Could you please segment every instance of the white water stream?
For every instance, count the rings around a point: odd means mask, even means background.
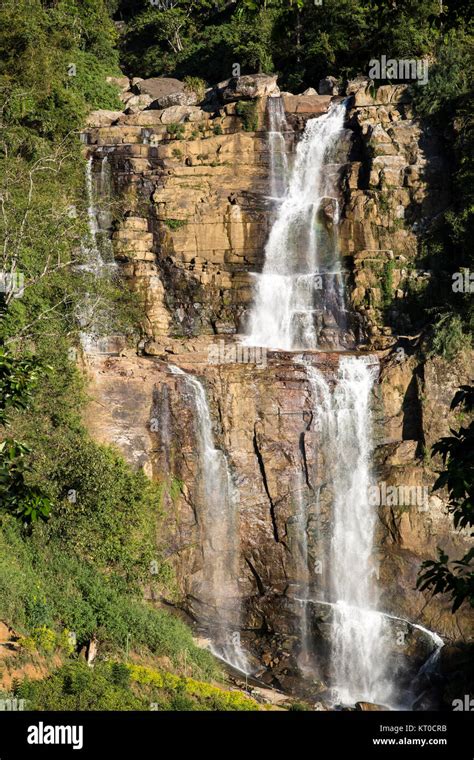
[[[240,642],[240,599],[237,581],[239,572],[240,548],[238,518],[238,493],[234,485],[226,455],[215,446],[210,411],[204,387],[198,379],[173,365],[169,365],[170,371],[182,378],[195,411],[201,486],[199,512],[203,558],[203,573],[202,596],[211,610],[210,615],[212,619],[210,630],[216,654],[239,670],[245,672],[250,671]]]
[[[339,272],[339,262],[335,245],[320,218],[322,204],[332,207],[333,223],[337,224],[338,213],[337,200],[334,196],[334,172],[329,170],[331,157],[344,123],[345,103],[333,105],[326,114],[308,121],[303,136],[297,146],[294,164],[287,181],[287,164],[282,159],[283,137],[281,133],[286,127],[284,117],[274,104],[277,98],[271,98],[269,145],[270,151],[270,189],[273,197],[280,201],[265,249],[265,261],[262,273],[256,275],[256,287],[255,300],[250,317],[248,334],[244,340],[246,344],[285,350],[300,348],[315,348],[318,343],[318,332],[325,306],[329,302],[338,303],[341,299],[342,279]],[[288,183],[286,192],[281,199],[281,182]],[[276,178],[276,166],[283,166],[282,177]]]

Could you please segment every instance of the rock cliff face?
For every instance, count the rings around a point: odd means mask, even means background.
[[[338,353],[261,353],[237,349],[233,335],[244,331],[252,296],[253,272],[260,271],[272,214],[268,196],[269,150],[265,126],[266,98],[279,93],[274,78],[253,78],[219,84],[201,103],[175,84],[162,88],[138,82],[124,96],[127,108],[123,114],[92,114],[86,133],[95,176],[100,177],[105,158],[110,169],[114,221],[110,229],[117,261],[131,288],[140,294],[143,307],[143,337],[138,352],[126,349],[114,355],[86,356],[93,398],[87,424],[99,439],[119,445],[129,460],[162,482],[167,532],[158,539],[176,570],[184,608],[201,623],[219,614],[202,600],[204,507],[199,495],[201,475],[196,415],[181,377],[169,371],[169,363],[203,379],[212,419],[215,446],[225,452],[238,494],[239,555],[238,594],[242,601],[241,637],[271,681],[297,689],[300,651],[301,610],[294,598],[303,581],[311,585],[316,599],[328,586],[323,570],[331,533],[331,491],[325,487],[325,451],[313,426],[314,400],[305,366],[308,361],[332,381],[339,362]],[[403,311],[404,299],[422,287],[431,274],[414,268],[421,230],[443,207],[442,161],[435,136],[430,135],[415,121],[405,88],[381,86],[375,94],[365,79],[349,83],[346,125],[337,156],[342,208],[339,235],[351,313],[351,328],[359,344],[381,364],[372,402],[375,426],[374,469],[378,483],[431,488],[436,474],[427,452],[454,420],[448,406],[457,387],[468,379],[470,356],[461,356],[454,366],[436,358],[422,362],[409,340],[401,343],[390,325]],[[379,506],[376,539],[383,607],[388,614],[431,628],[449,639],[466,637],[472,620],[463,608],[454,617],[443,599],[429,599],[414,589],[420,561],[434,556],[439,545],[457,557],[468,539],[453,528],[442,496],[432,495],[421,506]],[[333,96],[283,94],[289,130],[285,137],[289,152],[294,148],[308,119],[327,111]],[[321,691],[327,681],[328,609],[316,606],[311,612],[311,628],[317,647]],[[310,504],[309,565],[302,572],[295,524],[301,492]],[[422,652],[414,628],[405,643]],[[322,560],[322,572],[313,569]]]

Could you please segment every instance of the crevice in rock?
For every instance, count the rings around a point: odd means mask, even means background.
[[[263,457],[258,444],[256,426],[254,426],[253,442],[254,450],[256,456],[264,487],[264,489],[268,499],[270,507],[270,513],[273,529],[274,538],[276,542],[280,541],[275,512],[275,505],[270,493],[264,464]]]
[[[245,560],[255,580],[259,594],[260,596],[264,596],[266,592],[265,587],[256,569],[248,557],[245,557]]]
[[[309,470],[306,452],[306,448],[305,441],[304,432],[301,432],[299,440],[299,448],[302,462],[303,466],[304,476],[305,482],[308,488],[312,490],[312,486],[310,480]],[[307,430],[309,430],[309,426],[308,424]]]

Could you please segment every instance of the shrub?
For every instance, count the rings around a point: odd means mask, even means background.
[[[198,98],[198,102],[200,102],[204,99],[206,88],[206,82],[202,78],[195,76],[186,76],[183,81],[186,89],[195,93]]]
[[[184,135],[185,129],[184,125],[179,123],[171,123],[167,125],[167,132],[171,139],[183,139]]]
[[[236,114],[242,119],[244,131],[251,132],[257,131],[258,127],[258,116],[257,105],[255,101],[239,101],[236,105]]]
[[[172,219],[168,219],[164,220],[164,222],[169,229],[174,230],[178,230],[185,226],[188,222],[186,220]]]

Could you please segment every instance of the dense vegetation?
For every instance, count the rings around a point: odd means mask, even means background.
[[[54,3],[5,1],[0,10],[0,120],[0,233],[2,252],[3,287],[0,297],[0,616],[20,637],[20,654],[2,662],[7,671],[33,656],[72,658],[92,639],[98,639],[101,653],[122,656],[127,649],[167,657],[171,667],[179,668],[185,652],[189,672],[207,678],[216,672],[211,656],[195,648],[189,629],[180,621],[144,602],[143,585],[173,595],[173,580],[155,545],[161,514],[162,490],[128,467],[118,453],[91,441],[80,419],[88,396],[77,363],[80,330],[113,331],[132,334],[136,329],[136,304],[117,280],[81,268],[92,244],[87,223],[87,200],[84,186],[85,166],[77,133],[89,109],[119,105],[116,90],[105,77],[119,73],[115,29],[103,0],[63,0]]]
[[[440,473],[433,490],[446,488],[449,495],[449,510],[453,517],[454,527],[472,531],[474,524],[474,420],[470,419],[469,424],[463,424],[458,431],[452,430],[452,435],[444,437],[433,446],[433,454],[440,454],[445,469]],[[417,584],[421,590],[428,589],[435,595],[441,593],[448,593],[453,603],[452,609],[454,613],[465,601],[474,606],[474,548],[470,548],[462,558],[454,560],[439,548],[437,560],[428,560],[423,563]],[[474,410],[474,386],[462,386],[453,398],[451,410],[461,409],[463,414],[472,414]]]
[[[15,688],[15,696],[26,701],[28,709],[80,711],[87,710],[137,710],[141,711],[158,710],[189,711],[199,710],[248,711],[261,709],[257,702],[237,691],[228,691],[201,681],[167,672],[161,672],[146,666],[115,662],[101,662],[92,669],[82,662],[70,662],[48,678],[38,682],[25,681]]]

